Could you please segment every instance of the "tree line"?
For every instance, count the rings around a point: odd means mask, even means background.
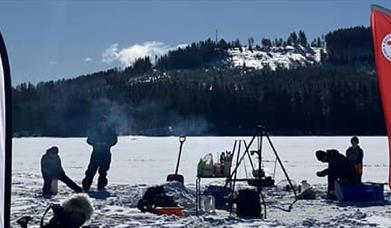
[[[225,57],[227,48],[242,45],[236,41],[231,42],[206,40],[169,53],[161,58],[153,65],[148,57],[139,59],[131,66],[123,70],[113,69],[65,80],[42,82],[36,85],[24,83],[13,88],[13,131],[15,136],[85,136],[88,129],[95,125],[100,116],[107,115],[120,134],[149,135],[251,135],[259,124],[265,125],[273,134],[284,135],[376,135],[385,134],[383,116],[378,93],[376,77],[370,55],[371,41],[366,35],[369,28],[358,27],[331,32],[326,35],[327,57],[322,63],[310,66],[293,69],[261,70],[251,70],[215,67],[209,64]],[[290,34],[290,42],[304,42],[302,37]],[[363,37],[362,42],[350,43],[353,34]],[[356,67],[359,62],[364,67]],[[357,57],[356,52],[363,55]],[[318,43],[316,38],[313,43]]]

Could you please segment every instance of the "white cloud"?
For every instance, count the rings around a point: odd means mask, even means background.
[[[83,62],[90,62],[94,60],[90,57],[87,57],[83,59]]]
[[[137,58],[147,57],[147,56],[151,58],[151,62],[155,60],[155,56],[161,56],[165,54],[169,51],[180,47],[182,48],[188,45],[184,44],[173,46],[165,45],[164,43],[155,41],[149,41],[142,44],[135,44],[131,46],[125,48],[119,49],[117,43],[113,44],[105,50],[102,56],[102,61],[105,63],[112,63],[117,61],[120,62],[123,67],[127,66],[132,65]]]
[[[55,65],[59,63],[58,62],[54,60],[53,60],[49,61],[50,66],[51,65]]]

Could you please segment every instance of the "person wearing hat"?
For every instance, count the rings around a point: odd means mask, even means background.
[[[46,153],[42,156],[41,161],[41,170],[44,181],[43,189],[43,197],[48,198],[57,193],[51,191],[52,181],[56,179],[60,180],[73,190],[76,192],[82,192],[82,188],[70,179],[65,173],[61,164],[61,160],[58,154],[60,150],[55,146],[47,149]]]
[[[340,154],[336,149],[331,149],[326,151],[320,150],[316,151],[316,156],[318,160],[324,163],[328,163],[328,168],[317,172],[316,175],[320,177],[328,176],[327,198],[332,199],[336,199],[335,190],[334,192],[335,181],[345,184],[356,184],[356,176],[354,168],[350,161],[342,154]]]
[[[41,220],[40,227],[45,228],[77,228],[82,227],[82,225],[90,219],[94,211],[94,208],[87,195],[83,194],[75,194],[70,198],[65,201],[61,204],[51,204],[46,210]],[[51,208],[53,215],[48,224],[44,224],[44,219],[47,213]]]
[[[110,167],[111,161],[111,147],[117,143],[117,134],[108,122],[108,121],[105,117],[101,117],[98,122],[97,127],[88,133],[87,143],[93,147],[93,149],[88,167],[85,173],[85,177],[82,182],[83,187],[84,191],[89,191],[96,173],[98,171],[99,175],[97,187],[98,190],[104,190],[104,189],[108,183],[107,177],[107,173]]]
[[[354,165],[357,177],[357,181],[361,182],[363,170],[363,159],[364,153],[363,151],[358,144],[359,144],[359,140],[358,137],[355,136],[351,138],[351,145],[346,151],[346,156],[353,165]]]

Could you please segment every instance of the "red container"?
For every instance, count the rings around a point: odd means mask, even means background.
[[[183,214],[184,208],[180,207],[157,207],[153,209],[156,214],[162,215],[165,214],[165,215],[169,215],[184,216],[184,212]]]

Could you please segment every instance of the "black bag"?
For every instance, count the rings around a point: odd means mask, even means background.
[[[236,210],[236,214],[241,217],[260,217],[261,215],[261,206],[259,193],[257,191],[249,189],[243,189],[245,190],[240,190],[236,199],[237,208]]]
[[[156,207],[178,207],[178,203],[174,201],[173,197],[167,195],[162,186],[152,186],[154,187],[149,187],[144,194],[142,199],[140,199],[138,203],[137,208],[143,212],[151,212],[151,208],[152,209]]]

